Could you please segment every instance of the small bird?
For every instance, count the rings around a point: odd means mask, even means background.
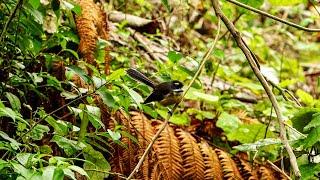
[[[159,102],[161,105],[166,106],[174,104],[180,101],[181,98],[183,93],[182,86],[183,88],[183,83],[177,80],[170,81],[157,84],[151,80],[143,74],[137,70],[132,68],[127,69],[127,74],[134,79],[139,81],[149,86],[149,87],[153,88],[153,91],[147,98],[144,102],[144,104],[149,103],[155,101]]]

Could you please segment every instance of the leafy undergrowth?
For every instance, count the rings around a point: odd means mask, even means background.
[[[143,100],[152,92],[150,88],[131,79],[126,73],[127,67],[136,68],[157,82],[167,81],[173,79],[189,84],[217,33],[219,22],[209,1],[193,1],[188,3],[180,1],[115,1],[95,3],[91,0],[50,0],[10,0],[0,2],[0,50],[0,179],[84,179],[125,178],[130,174],[166,116],[168,109],[156,103],[142,104]],[[235,43],[226,28],[222,25],[218,43],[201,73],[170,120],[170,124],[160,135],[135,177],[141,179],[286,179],[285,174],[293,175],[287,154],[279,138],[279,123],[270,102],[261,85],[254,75],[245,57]],[[319,33],[307,33],[250,12],[223,0],[221,4],[224,12],[235,25],[251,49],[259,59],[260,69],[272,86],[283,115],[289,141],[296,155],[303,179],[318,179],[320,170],[318,150],[320,129],[319,72]],[[309,28],[319,27],[319,15],[314,8],[319,8],[317,2],[258,0],[254,1],[242,1],[253,7],[262,9],[275,15]]]

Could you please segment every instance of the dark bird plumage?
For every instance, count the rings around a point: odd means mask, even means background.
[[[158,101],[161,104],[165,106],[169,105],[174,104],[180,100],[183,91],[182,89],[183,85],[180,81],[176,80],[165,82],[158,84],[157,84],[151,80],[143,74],[137,70],[132,68],[131,68],[127,70],[127,74],[133,78],[153,88],[153,92],[148,96],[144,102],[145,103],[149,103],[154,101]]]

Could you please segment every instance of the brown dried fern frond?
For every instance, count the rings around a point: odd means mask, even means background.
[[[178,138],[180,142],[180,151],[182,156],[183,162],[184,173],[183,176],[184,179],[189,179],[200,180],[204,179],[204,169],[205,167],[201,152],[199,147],[194,137],[189,133],[181,129],[176,130]]]
[[[138,150],[137,155],[138,153],[138,158],[140,159],[149,143],[150,143],[154,134],[152,125],[151,124],[150,120],[147,119],[143,113],[137,112],[131,112],[132,118],[132,124],[137,132],[137,137],[140,147]],[[151,174],[149,169],[152,169],[153,163],[155,157],[152,157],[152,153],[149,153],[142,165],[142,171],[140,172],[142,179],[148,180],[150,175]]]
[[[79,4],[82,10],[80,15],[76,17],[76,23],[78,32],[80,39],[79,49],[82,54],[88,63],[93,64],[91,65],[96,65],[94,54],[96,47],[96,42],[98,38],[98,34],[97,29],[95,22],[97,22],[99,17],[98,14],[98,10],[99,10],[97,6],[93,1],[94,0],[78,0],[78,4]]]
[[[108,31],[106,13],[96,4],[95,4],[93,0],[78,0],[77,2],[80,6],[82,10],[80,15],[76,16],[76,22],[78,34],[80,38],[79,50],[83,56],[86,62],[94,66],[98,66],[97,65],[94,54],[96,49],[96,43],[99,37],[105,40],[108,40]],[[109,50],[107,47],[105,50],[105,71],[108,75],[109,71],[109,60],[110,62]],[[88,70],[90,75],[92,74],[91,70]]]
[[[256,180],[260,179],[258,177],[257,167],[253,164],[251,164],[247,161],[243,159],[237,158],[235,158],[235,162],[236,162],[239,168],[239,170],[241,174],[244,179],[252,180]]]
[[[163,168],[164,167],[160,165],[162,164],[158,162],[159,163],[157,163],[153,166],[150,178],[150,180],[169,180],[169,179],[165,172]]]
[[[166,126],[166,127],[162,132],[157,140],[154,145],[155,151],[156,149],[156,154],[158,161],[159,162],[160,162],[163,167],[164,172],[168,178],[168,179],[172,180],[181,179],[182,177],[183,172],[182,161],[183,163],[182,157],[179,150],[179,143],[177,138],[174,133],[174,131],[171,126]],[[155,129],[158,130],[162,125],[161,123],[156,125]]]
[[[230,180],[236,179],[239,180],[243,179],[235,163],[231,157],[225,152],[224,151],[219,149],[215,149],[215,151],[218,155],[222,169],[222,170],[224,174],[224,178]]]
[[[214,150],[204,141],[199,144],[202,154],[204,160],[205,168],[205,177],[204,179],[208,180],[212,180],[212,179],[216,180],[220,180],[223,179],[223,172],[221,168],[218,156]]]
[[[274,175],[273,174],[273,170],[264,166],[262,166],[259,168],[260,180],[272,180],[276,179]]]

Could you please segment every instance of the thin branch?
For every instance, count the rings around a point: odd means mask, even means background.
[[[287,178],[290,180],[292,180],[287,174],[273,163],[269,160],[266,161],[271,165],[272,168],[282,174]]]
[[[227,1],[241,7],[251,11],[267,17],[268,17],[272,19],[288,25],[296,28],[302,30],[309,32],[320,32],[320,29],[308,28],[304,27],[288,21],[282,19],[278,17],[265,12],[260,10],[247,5],[234,0],[225,0]]]
[[[19,0],[15,6],[8,19],[5,25],[4,26],[0,36],[0,42],[2,42],[2,40],[4,36],[4,35],[7,31],[7,29],[9,26],[11,22],[15,16],[17,12],[17,11],[21,6],[23,4],[23,0]]]
[[[183,94],[179,102],[175,104],[170,113],[168,113],[168,115],[161,127],[153,137],[151,141],[147,147],[139,161],[133,170],[130,174],[127,179],[128,180],[132,179],[133,175],[138,172],[141,166],[156,140],[157,140],[161,133],[165,128],[168,124],[168,123],[178,106],[182,101],[184,97],[201,72],[205,64],[205,63],[209,58],[218,40],[221,27],[220,22],[220,18],[218,21],[218,29],[217,34],[212,45],[208,50],[204,56],[200,65],[196,73],[186,89]]]
[[[218,0],[212,0],[213,7],[215,10],[216,14],[224,23],[234,38],[237,43],[239,48],[242,50],[248,61],[253,71],[265,90],[274,108],[278,120],[280,132],[280,138],[286,149],[288,153],[290,160],[291,165],[295,174],[299,180],[301,176],[297,163],[295,155],[288,141],[286,134],[285,126],[283,120],[282,114],[278,103],[273,93],[266,80],[260,71],[250,50],[244,41],[241,37],[240,33],[237,31],[235,27],[230,21],[223,13],[220,7],[219,2]]]

